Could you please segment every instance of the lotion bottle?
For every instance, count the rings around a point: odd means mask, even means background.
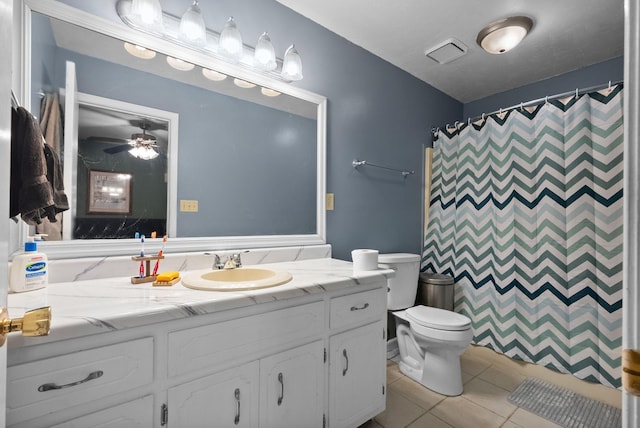
[[[48,282],[48,260],[46,254],[37,251],[37,245],[33,237],[29,237],[25,245],[24,253],[14,257],[11,265],[9,287],[11,292],[24,292],[42,288],[46,286]]]

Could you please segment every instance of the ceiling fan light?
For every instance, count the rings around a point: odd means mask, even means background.
[[[199,46],[204,46],[206,43],[206,29],[204,19],[198,4],[198,0],[194,0],[192,4],[183,15],[180,22],[179,31],[179,37],[182,41]]]
[[[244,47],[241,34],[237,27],[233,17],[229,17],[219,37],[219,46],[218,53],[232,61],[238,61],[242,59]]]
[[[302,63],[301,58],[294,45],[292,44],[285,52],[282,69],[281,75],[285,80],[292,81],[297,81],[303,79],[302,70]]]
[[[156,52],[152,50],[145,48],[141,46],[125,42],[124,45],[126,51],[133,56],[143,59],[152,59],[156,56]]]
[[[129,153],[134,157],[144,160],[150,160],[154,159],[160,155],[151,147],[142,145],[138,145],[129,150]]]
[[[274,70],[277,66],[275,52],[270,38],[267,32],[264,32],[259,38],[254,53],[254,66],[260,70],[269,71]]]
[[[131,11],[131,15],[134,21],[139,25],[147,29],[158,32],[164,31],[162,9],[159,0],[132,0]]]
[[[481,30],[478,34],[476,41],[484,50],[492,54],[500,54],[508,52],[519,44],[527,35],[533,26],[533,22],[530,18],[523,16],[514,16],[492,23]]]

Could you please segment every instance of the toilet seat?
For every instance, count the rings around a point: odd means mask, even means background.
[[[405,313],[409,321],[413,322],[422,326],[437,330],[454,331],[460,331],[469,329],[471,325],[471,320],[465,316],[454,312],[420,305],[406,309]]]

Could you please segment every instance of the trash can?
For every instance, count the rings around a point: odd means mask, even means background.
[[[420,273],[418,291],[417,304],[453,311],[454,301],[454,278],[448,275],[433,273]]]

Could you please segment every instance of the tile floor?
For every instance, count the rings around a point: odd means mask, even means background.
[[[464,393],[457,397],[448,397],[432,392],[405,376],[400,372],[396,363],[388,360],[387,371],[387,410],[359,428],[478,428],[553,428],[557,425],[509,403],[506,397],[527,377],[536,377],[578,392],[587,397],[599,400],[621,409],[622,396],[620,390],[582,381],[570,375],[561,374],[540,366],[510,359],[487,348],[471,345],[461,358]]]

